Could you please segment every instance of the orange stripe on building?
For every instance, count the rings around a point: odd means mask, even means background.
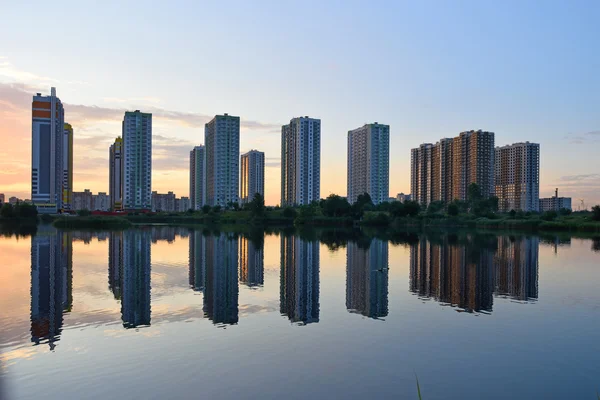
[[[50,110],[51,108],[51,103],[49,102],[47,102],[33,101],[32,106],[32,108],[37,109],[46,109]]]

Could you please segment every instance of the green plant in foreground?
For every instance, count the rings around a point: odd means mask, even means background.
[[[417,375],[416,377],[416,381],[418,393],[419,400],[422,400],[421,392],[420,391],[420,387]],[[600,395],[599,398],[600,400]]]

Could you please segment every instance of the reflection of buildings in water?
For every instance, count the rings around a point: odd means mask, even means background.
[[[509,297],[516,300],[523,301],[533,300],[538,298],[538,264],[539,242],[539,238],[512,238],[504,236],[498,238],[498,249],[494,261],[495,274],[494,279],[496,296],[502,296]]]
[[[152,239],[152,243],[156,243],[159,241],[166,241],[169,243],[175,242],[176,233],[178,228],[167,226],[156,226],[152,228],[151,233]]]
[[[349,311],[356,312],[368,317],[374,318],[385,317],[388,313],[388,268],[389,264],[388,247],[389,242],[373,239],[368,249],[360,248],[356,242],[348,242],[347,249],[346,301],[346,306]]]
[[[263,248],[246,238],[240,238],[240,282],[250,287],[262,286],[264,283],[264,257]]]
[[[123,233],[123,259],[121,287],[122,298],[121,302],[122,318],[124,327],[128,328],[132,328],[144,325],[150,325],[151,317],[151,296],[150,292],[151,288],[150,282],[151,266],[151,235],[149,231],[135,230],[128,230]]]
[[[195,291],[203,291],[205,286],[206,267],[205,256],[205,250],[206,246],[205,239],[201,231],[194,231],[190,233],[189,240],[189,286]]]
[[[31,340],[36,344],[48,342],[51,349],[55,347],[54,343],[60,339],[63,322],[63,313],[71,311],[72,305],[72,235],[68,233],[57,234],[55,230],[47,232],[43,230],[31,238]]]
[[[123,259],[124,255],[123,250],[123,232],[119,231],[114,231],[109,233],[109,248],[108,265],[109,263],[108,280],[109,288],[113,294],[115,299],[119,300],[121,299],[123,266]]]
[[[445,238],[443,244],[433,244],[421,237],[419,243],[411,246],[410,267],[410,290],[420,296],[431,298],[442,303],[446,303],[469,312],[491,311],[493,303],[493,267],[493,255],[491,250],[467,245],[449,245]]]
[[[154,226],[152,229],[152,243],[156,243],[159,241],[166,241],[170,243],[174,242],[177,236],[182,237],[188,237],[189,233],[189,229],[180,227],[164,226]]]
[[[497,247],[492,250],[473,243],[449,245],[446,238],[441,244],[432,244],[424,238],[411,247],[410,282],[410,290],[422,297],[428,297],[463,309],[470,312],[485,311],[492,311],[493,296],[506,297],[521,301],[538,299],[538,262],[539,238],[513,238],[501,236],[497,238]]]
[[[230,234],[222,233],[217,236],[209,236],[204,238],[206,271],[205,280],[204,303],[203,309],[207,317],[215,324],[233,324],[238,323],[238,238]]]
[[[281,245],[280,304],[280,312],[288,317],[291,322],[307,324],[319,321],[319,268],[320,260],[319,241],[309,242],[293,236],[287,237],[281,236]]]

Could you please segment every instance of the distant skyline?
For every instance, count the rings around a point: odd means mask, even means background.
[[[366,123],[378,122],[390,125],[390,195],[410,192],[410,149],[475,128],[494,132],[497,147],[522,141],[540,143],[540,197],[551,197],[558,186],[560,195],[572,197],[574,210],[582,197],[588,207],[600,203],[600,54],[598,50],[600,3],[592,0],[571,2],[547,1],[484,3],[472,1],[432,2],[305,2],[301,9],[292,3],[270,1],[203,4],[176,1],[151,7],[107,1],[99,7],[67,0],[58,7],[43,2],[2,4],[0,35],[11,38],[0,51],[0,193],[23,198],[31,197],[31,100],[36,91],[46,95],[54,85],[65,108],[65,120],[74,127],[74,191],[108,192],[108,148],[120,134],[124,111],[138,110],[153,113],[153,190],[189,196],[189,151],[204,143],[204,124],[218,114],[240,115],[240,153],[254,148],[265,152],[265,194],[267,205],[280,202],[280,153],[281,127],[292,118],[307,115],[321,120],[321,198],[333,193],[346,195],[347,132]],[[50,49],[32,26],[54,20],[70,22],[52,26],[56,40]],[[223,24],[223,10],[227,11],[227,23]]]

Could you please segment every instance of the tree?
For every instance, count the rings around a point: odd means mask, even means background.
[[[0,210],[0,216],[3,218],[7,219],[12,218],[14,217],[14,213],[13,206],[9,203],[4,203],[4,204]]]
[[[472,207],[476,202],[477,202],[482,199],[482,196],[480,188],[478,184],[476,183],[471,183],[468,188],[468,200]]]
[[[208,214],[211,210],[211,206],[209,205],[205,205],[202,207],[202,211],[204,214]]]
[[[542,218],[543,220],[548,221],[553,221],[558,215],[556,211],[552,210],[551,210],[543,213]]]
[[[253,198],[251,202],[249,202],[249,208],[252,216],[263,216],[265,212],[264,198],[262,194],[258,193],[256,193]]]
[[[37,209],[34,205],[26,203],[18,203],[14,208],[14,213],[16,217],[23,218],[33,218],[37,217],[38,213]]]
[[[419,214],[421,206],[415,201],[410,200],[412,201],[406,201],[404,202],[404,206],[406,213],[406,215],[411,216],[416,216]]]
[[[559,214],[563,216],[567,216],[571,214],[573,210],[565,208],[561,208],[559,211]]]
[[[447,212],[449,216],[457,216],[459,213],[459,209],[458,205],[454,202],[453,202],[449,204],[447,208]]]
[[[407,215],[406,210],[403,203],[401,202],[391,202],[389,211],[393,218],[401,218],[406,216]]]
[[[87,216],[91,215],[91,212],[90,211],[86,209],[82,209],[82,210],[77,211],[77,214],[80,216]]]
[[[297,215],[297,213],[295,209],[291,207],[285,207],[283,211],[283,216],[286,218],[295,219]]]
[[[347,216],[351,210],[351,206],[346,199],[334,194],[330,194],[326,199],[322,201],[321,206],[323,214],[330,217],[338,217]]]
[[[596,221],[600,221],[600,205],[595,205],[597,206],[592,207],[592,220]]]
[[[516,211],[513,209],[511,209],[509,213],[510,217],[513,219],[514,219],[516,215]]]
[[[219,205],[214,205],[216,206],[212,207],[212,211],[215,213],[219,213],[221,210],[221,206]]]
[[[444,207],[444,203],[441,201],[434,201],[430,203],[427,209],[427,213],[429,214],[433,214],[443,209]]]

